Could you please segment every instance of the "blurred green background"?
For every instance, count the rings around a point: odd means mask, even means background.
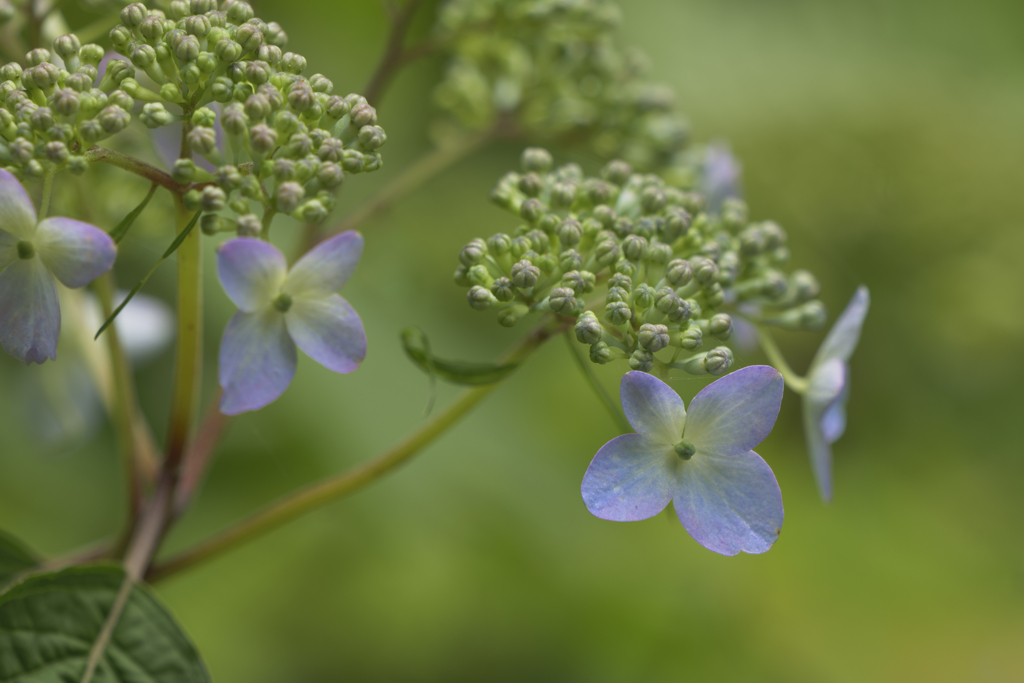
[[[754,219],[777,219],[790,233],[794,264],[818,273],[833,314],[862,282],[871,287],[873,304],[853,366],[849,430],[836,447],[836,499],[829,507],[818,501],[804,450],[797,397],[788,392],[777,428],[759,451],[774,468],[782,489],[788,517],[780,540],[766,556],[719,557],[699,547],[667,514],[641,523],[613,524],[588,515],[578,486],[589,459],[616,431],[573,367],[562,340],[552,341],[464,422],[394,476],[245,547],[159,585],[159,592],[198,645],[218,683],[302,681],[992,681],[1024,681],[1024,439],[1021,432],[1024,325],[1024,4],[1008,1],[627,0],[622,40],[649,52],[655,77],[672,84],[699,140],[727,139],[744,164],[744,186]],[[189,544],[297,485],[361,462],[421,424],[427,378],[405,359],[397,339],[401,327],[421,325],[442,356],[490,360],[519,335],[470,310],[451,278],[458,250],[469,238],[515,227],[511,218],[489,205],[486,194],[500,174],[516,165],[520,144],[489,146],[424,186],[394,210],[366,224],[367,254],[344,293],[364,318],[371,353],[358,373],[339,378],[303,358],[296,380],[282,401],[235,422],[200,500],[169,539],[171,549]],[[114,531],[122,513],[120,474],[109,428],[68,449],[43,448],[34,438],[20,392],[27,372],[4,356],[0,368],[0,525],[46,553],[61,553]],[[343,93],[362,88],[382,48],[386,27],[380,3],[258,1],[259,16],[282,23],[296,48]],[[339,215],[428,149],[429,96],[442,64],[430,59],[403,72],[378,109],[389,136],[384,171],[346,186]],[[144,409],[159,425],[167,414],[170,352],[139,371]],[[208,288],[208,370],[230,307],[211,275]],[[821,336],[792,334],[781,340],[794,367],[805,368]],[[168,263],[146,290],[171,300],[175,270]],[[141,255],[140,270],[163,245],[142,235],[124,247]],[[671,383],[688,400],[705,382],[680,377]],[[624,365],[601,372],[612,390]],[[140,274],[130,265],[121,272],[123,283]],[[443,387],[439,407],[456,393]]]

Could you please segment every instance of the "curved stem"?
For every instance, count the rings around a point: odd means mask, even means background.
[[[609,395],[594,373],[592,368],[576,346],[571,335],[567,331],[564,336],[574,360],[586,379],[589,385],[620,430],[626,433],[634,431],[626,420],[622,412]]]
[[[192,566],[263,534],[285,523],[361,488],[399,467],[436,439],[494,390],[498,382],[465,390],[446,410],[437,415],[400,443],[364,464],[299,490],[272,503],[233,526],[153,567],[146,578],[155,581]],[[527,357],[550,337],[563,331],[567,325],[549,316],[523,338],[501,359],[502,363],[517,362]]]
[[[807,379],[794,372],[785,359],[771,334],[761,326],[756,326],[761,347],[771,363],[782,375],[786,384],[795,392],[802,394],[806,392],[808,383]]]
[[[411,60],[404,48],[405,37],[410,24],[422,0],[409,0],[403,8],[394,13],[391,18],[391,28],[386,46],[378,65],[362,93],[370,103],[376,106],[380,97],[390,81],[400,68]]]
[[[174,193],[180,195],[189,190],[191,186],[178,183],[168,174],[153,166],[126,154],[102,147],[93,147],[84,153],[86,160],[92,162],[99,161],[113,165],[145,178],[164,187]]]
[[[55,174],[57,169],[50,167],[45,172],[43,178],[42,194],[38,216],[40,221],[47,217],[51,200]]]

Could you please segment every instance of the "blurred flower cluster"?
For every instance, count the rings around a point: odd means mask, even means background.
[[[474,239],[461,250],[455,283],[469,288],[468,301],[475,310],[496,309],[499,323],[510,327],[530,311],[549,311],[575,319],[576,339],[590,346],[590,359],[598,364],[626,358],[633,370],[673,367],[694,374],[722,375],[733,365],[733,353],[721,343],[730,338],[736,313],[758,322],[790,329],[821,330],[827,319],[816,278],[806,270],[782,271],[789,257],[785,231],[774,222],[750,222],[743,201],[726,199],[719,214],[706,212],[704,195],[671,186],[657,176],[635,173],[625,161],[608,162],[598,177],[586,177],[575,163],[555,168],[549,151],[531,147],[521,156],[522,171],[505,174],[491,195],[495,202],[524,221],[513,233]]]
[[[0,163],[22,178],[41,177],[47,168],[84,172],[90,147],[126,129],[135,111],[141,123],[154,130],[181,121],[185,137],[171,173],[177,183],[201,185],[184,193],[185,207],[206,212],[201,226],[205,232],[237,231],[241,235],[258,234],[278,212],[308,223],[320,223],[327,215],[345,175],[378,170],[382,163],[379,149],[387,139],[373,108],[360,95],[332,96],[333,83],[321,74],[303,76],[308,64],[301,54],[283,51],[287,38],[280,26],[257,19],[250,4],[239,1],[219,5],[215,0],[173,0],[167,13],[136,3],[126,6],[108,37],[119,57],[105,56],[97,44],[82,45],[73,33],[55,39],[52,52],[41,47],[26,54],[26,69],[14,62],[1,66]],[[215,167],[212,173],[195,165],[190,153],[199,155]],[[263,204],[263,217],[253,214],[250,199]],[[216,215],[227,206],[235,212],[235,218]]]

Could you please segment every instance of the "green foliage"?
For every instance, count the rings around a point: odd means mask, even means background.
[[[14,586],[0,597],[0,681],[7,683],[63,683],[80,680],[92,648],[102,629],[124,579],[122,570],[110,567],[89,567],[33,576]],[[112,683],[145,681],[149,683],[203,683],[209,680],[205,667],[191,642],[164,607],[144,588],[135,586],[95,671],[93,683]]]
[[[120,243],[134,222],[146,207],[158,187],[157,183],[153,183],[145,196],[139,205],[138,205],[121,220],[115,228],[110,231],[110,236],[114,239],[115,243]]]
[[[19,574],[36,566],[38,562],[38,558],[18,540],[0,530],[0,589],[4,588],[7,584]]]
[[[451,383],[465,385],[484,385],[500,381],[509,375],[518,367],[518,363],[494,364],[443,360],[432,355],[426,334],[416,328],[407,328],[401,332],[403,347],[407,355],[432,378],[437,377]]]

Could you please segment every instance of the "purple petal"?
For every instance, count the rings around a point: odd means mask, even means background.
[[[844,361],[848,361],[858,343],[863,323],[870,305],[870,298],[868,289],[864,286],[860,286],[823,341],[812,363],[812,367],[828,360],[837,358]]]
[[[620,386],[620,394],[623,410],[631,426],[641,435],[657,443],[673,445],[681,439],[686,418],[683,400],[668,385],[652,375],[638,371],[630,371],[623,376]]]
[[[586,472],[581,489],[583,499],[589,511],[596,517],[613,521],[637,521],[649,518],[664,510],[670,501],[677,486],[676,471],[681,461],[670,446],[655,443],[637,434],[627,434],[612,439],[599,450]]]
[[[0,229],[0,271],[18,259],[17,245],[19,238]]]
[[[37,224],[37,214],[26,190],[14,175],[0,168],[0,229],[20,239],[31,239]]]
[[[48,359],[55,360],[60,327],[60,311],[53,277],[38,257],[25,260],[20,259],[6,268],[0,275],[0,343],[5,351],[27,364],[44,362]]]
[[[296,346],[288,335],[282,314],[272,308],[258,313],[237,312],[227,326],[222,339],[219,358],[219,381],[223,390],[219,410],[227,416],[262,408],[280,397],[289,385],[295,373],[297,362]]]
[[[366,338],[360,318],[351,305],[339,295],[333,294],[327,297],[318,299],[296,298],[285,316],[287,330],[298,347],[317,362],[334,372],[345,373],[354,371],[366,356]]]
[[[815,365],[809,378],[808,389],[803,398],[804,429],[812,467],[821,497],[827,502],[831,500],[833,488],[832,479],[832,451],[830,446],[841,434],[835,419],[840,416],[845,428],[845,406],[847,395],[847,364],[838,358],[832,358],[819,365]]]
[[[34,242],[41,259],[62,284],[70,288],[78,288],[88,284],[111,269],[117,256],[116,244],[107,233],[93,225],[68,218],[53,217],[45,219],[39,223]]]
[[[774,425],[781,405],[784,387],[783,378],[777,370],[768,366],[749,366],[725,376],[706,387],[692,400],[685,427],[685,438],[696,447],[698,454],[712,454],[722,456],[737,456],[750,450],[766,438]]]
[[[724,555],[734,556],[741,551],[754,554],[767,552],[778,538],[784,517],[781,493],[773,472],[764,460],[752,450],[728,457],[698,454],[682,465],[679,487],[673,498],[674,507],[683,526],[692,537],[705,548]]]
[[[265,308],[279,295],[287,272],[287,265],[284,255],[273,245],[255,238],[242,237],[230,240],[219,247],[217,251],[217,263],[218,277],[226,293],[239,309],[246,312],[252,312]]]
[[[290,295],[314,298],[327,296],[340,290],[353,273],[363,251],[363,238],[359,232],[349,231],[335,236],[322,242],[302,257],[293,267],[288,275],[284,288]]]

